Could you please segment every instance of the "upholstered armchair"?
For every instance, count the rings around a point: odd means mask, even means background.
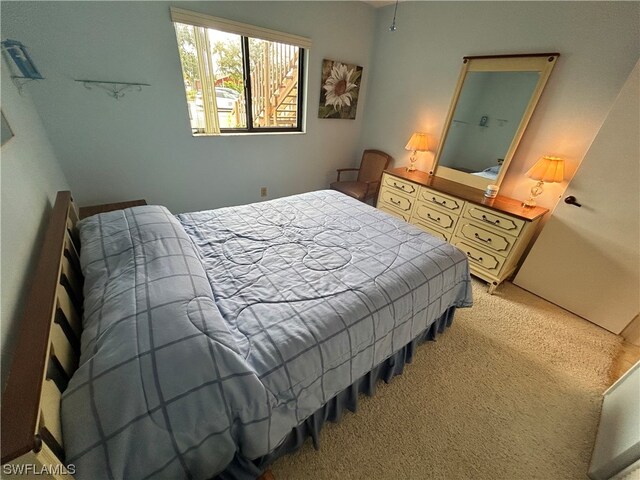
[[[379,190],[382,173],[388,166],[393,157],[379,150],[364,150],[362,158],[360,168],[349,168],[337,169],[337,181],[330,184],[330,188],[341,192],[364,202],[376,197]],[[341,174],[347,171],[357,171],[358,175],[356,181],[341,181]]]

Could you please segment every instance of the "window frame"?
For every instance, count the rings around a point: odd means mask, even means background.
[[[307,62],[307,51],[311,45],[311,40],[307,38],[238,22],[178,8],[170,7],[171,22],[220,31],[237,35],[241,37],[242,68],[243,76],[246,123],[246,127],[232,128],[219,128],[219,133],[194,133],[190,123],[190,129],[193,137],[245,134],[278,133],[304,133],[305,105],[305,85]],[[298,48],[298,75],[297,82],[296,125],[291,127],[254,127],[249,42],[250,38],[290,45]]]

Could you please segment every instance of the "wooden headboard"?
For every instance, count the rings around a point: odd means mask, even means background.
[[[45,235],[21,321],[18,340],[6,387],[2,396],[1,427],[2,440],[1,451],[2,472],[6,474],[9,469],[5,464],[27,465],[42,472],[44,468],[54,473],[37,478],[70,478],[70,475],[62,475],[65,457],[60,418],[60,404],[62,392],[66,389],[69,379],[78,366],[83,298],[82,293],[83,280],[79,262],[79,240],[76,228],[78,216],[70,191],[58,192]]]

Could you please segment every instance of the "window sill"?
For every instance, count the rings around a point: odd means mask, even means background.
[[[230,137],[260,136],[273,135],[303,135],[307,133],[304,131],[278,132],[266,131],[264,132],[225,132],[218,134],[192,134],[192,138]]]

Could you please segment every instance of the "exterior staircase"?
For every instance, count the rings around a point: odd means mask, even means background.
[[[261,57],[254,67],[252,73],[252,101],[254,126],[275,128],[280,127],[295,127],[297,123],[298,81],[298,48],[293,46],[271,42],[267,42]]]

